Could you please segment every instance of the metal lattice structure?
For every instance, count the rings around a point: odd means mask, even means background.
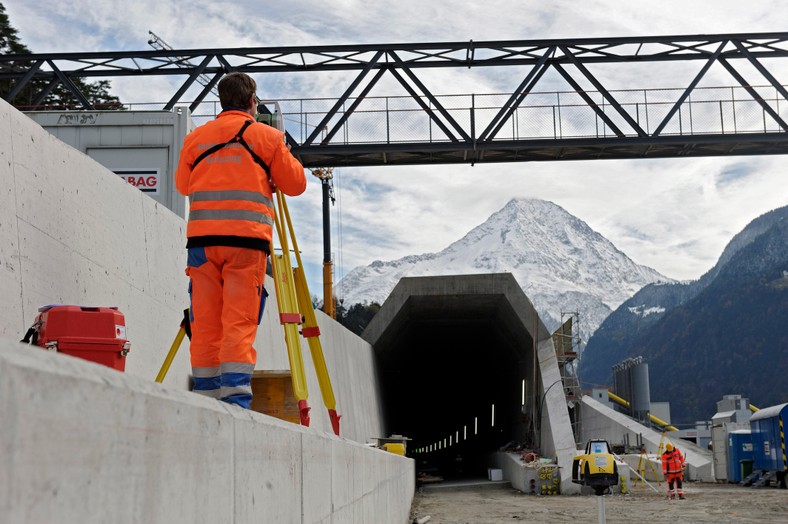
[[[342,71],[358,72],[342,93],[331,99],[281,100],[292,147],[306,167],[390,165],[584,159],[642,158],[782,154],[788,153],[788,89],[763,63],[788,58],[788,33],[737,34],[547,40],[322,46],[36,54],[0,56],[0,80],[13,80],[12,88],[2,96],[9,101],[33,79],[45,80],[47,87],[38,95],[38,104],[58,82],[67,87],[87,110],[93,109],[71,80],[159,75],[187,77],[163,108],[168,109],[186,102],[195,113],[222,76],[234,70],[252,74]],[[441,96],[431,91],[417,73],[430,68],[481,68],[519,65],[526,73],[509,93]],[[697,72],[688,85],[672,89],[611,89],[589,70],[599,64],[658,64],[669,62],[697,62]],[[717,63],[730,75],[731,84],[723,87],[698,87],[705,74]],[[371,90],[387,75],[407,93],[400,96],[370,96]],[[565,91],[538,91],[539,83],[547,72],[559,75],[568,87]],[[182,99],[197,82],[202,88],[193,100]],[[746,78],[739,64],[746,64],[751,78]]]

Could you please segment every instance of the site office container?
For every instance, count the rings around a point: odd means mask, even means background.
[[[785,423],[788,423],[788,403],[773,406],[759,410],[750,419],[753,447],[754,469],[768,470],[780,472],[785,472],[788,468],[785,451]]]
[[[752,434],[751,430],[735,430],[728,433],[728,445],[727,478],[728,482],[737,483],[741,481],[744,474],[750,474],[753,458],[753,453]],[[747,464],[742,463],[747,462]]]
[[[25,114],[54,136],[98,162],[124,180],[183,218],[187,215],[185,197],[178,192],[174,183],[174,176],[185,136],[196,127],[188,107],[177,106],[171,111],[158,110],[52,111],[25,112]]]

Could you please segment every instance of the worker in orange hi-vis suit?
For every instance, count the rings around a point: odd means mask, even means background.
[[[683,472],[685,463],[685,459],[679,450],[675,448],[670,442],[666,446],[666,450],[661,456],[663,472],[668,483],[669,495],[669,499],[675,499],[677,493],[680,500],[685,498],[682,488]]]
[[[191,310],[190,317],[192,336],[190,347],[195,391],[248,409],[251,401],[251,379],[257,356],[253,346],[265,301],[264,276],[272,238],[274,210],[273,193],[275,187],[287,195],[295,196],[304,192],[306,187],[304,169],[285,144],[283,132],[256,121],[256,82],[245,73],[231,73],[220,81],[218,87],[222,111],[215,119],[197,128],[185,138],[175,179],[178,192],[188,196],[190,201],[187,231],[188,260],[186,272],[190,279]]]

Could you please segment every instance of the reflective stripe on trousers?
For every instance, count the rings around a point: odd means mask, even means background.
[[[254,369],[254,364],[236,363],[221,363],[221,366],[208,368],[202,367],[193,367],[194,386],[193,392],[214,398],[249,409],[252,398],[251,380]]]
[[[239,405],[244,408],[249,409],[252,398],[251,380],[254,369],[254,364],[249,364],[230,362],[221,364],[221,376],[220,399],[228,403]]]
[[[220,377],[220,369],[218,365],[211,367],[193,367],[192,372],[194,383],[193,391],[203,395],[215,398],[220,398],[220,388],[221,384]]]

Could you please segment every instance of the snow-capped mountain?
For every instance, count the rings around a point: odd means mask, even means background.
[[[355,268],[338,283],[337,292],[346,304],[369,302],[383,303],[400,279],[407,276],[433,276],[511,272],[533,304],[550,330],[558,327],[564,313],[578,311],[581,341],[586,341],[610,312],[647,284],[660,281],[667,282],[673,281],[650,268],[636,264],[610,242],[583,222],[552,202],[534,199],[513,199],[502,209],[441,252],[407,256],[395,261],[376,261],[368,266]]]

